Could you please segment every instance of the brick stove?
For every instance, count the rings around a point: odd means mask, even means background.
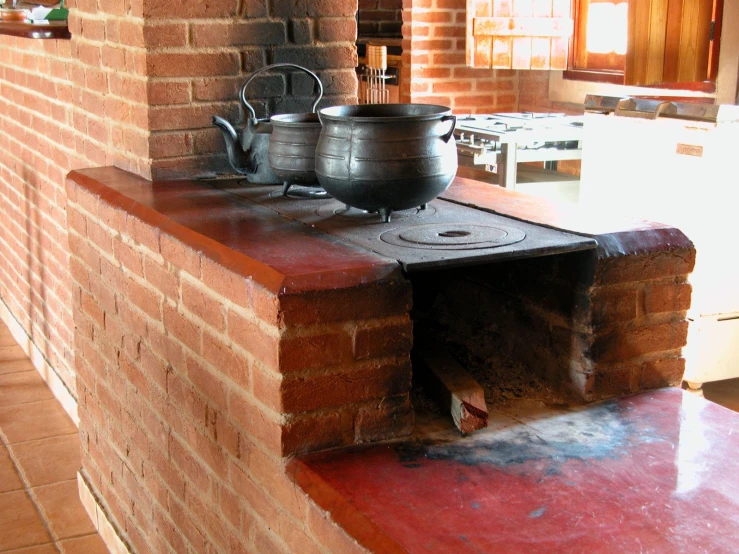
[[[527,258],[524,239],[499,249],[511,259],[517,243],[521,259],[431,270],[425,261],[401,264],[359,242],[346,241],[346,221],[328,228],[317,201],[285,200],[261,189],[183,181],[154,183],[113,168],[71,172],[67,189],[72,274],[76,284],[74,307],[80,422],[83,447],[82,489],[133,551],[319,551],[353,552],[365,550],[294,483],[284,464],[295,454],[405,436],[412,430],[414,415],[410,400],[412,329],[411,294],[430,291],[442,297],[460,326],[503,328],[506,346],[545,379],[587,401],[680,382],[689,286],[685,283],[694,259],[693,245],[677,230],[650,224],[625,224],[586,214],[569,213],[520,194],[459,178],[425,216],[446,225],[472,214],[507,230],[544,238],[543,257]],[[504,220],[491,212],[517,218]]]

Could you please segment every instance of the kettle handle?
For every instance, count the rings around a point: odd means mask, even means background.
[[[452,120],[452,124],[450,130],[446,134],[441,137],[444,142],[448,143],[453,134],[456,127],[456,115],[446,115],[441,118],[441,122]]]
[[[290,63],[277,63],[259,69],[253,73],[242,87],[239,96],[244,107],[250,112],[251,118],[255,123],[257,119],[255,111],[253,108],[248,102],[246,98],[246,89],[253,79],[260,73],[271,69],[287,67],[298,69],[307,73],[318,83],[318,95],[311,108],[311,112],[315,113],[318,104],[322,98],[323,94],[323,87],[321,82],[317,75],[311,71],[299,65]]]

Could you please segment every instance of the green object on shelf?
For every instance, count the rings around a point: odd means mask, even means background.
[[[51,10],[47,15],[45,19],[52,21],[63,21],[68,19],[69,10],[64,8],[56,8]],[[63,2],[59,5],[63,6]]]

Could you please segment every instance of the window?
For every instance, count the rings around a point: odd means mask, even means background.
[[[574,7],[575,30],[571,42],[568,77],[605,81],[619,84],[712,91],[717,72],[718,46],[718,25],[721,20],[722,0],[625,0],[621,1],[577,0]]]
[[[571,0],[549,0],[529,1],[467,0],[467,58],[469,66],[517,69],[564,69],[566,78],[608,82],[618,84],[713,91],[718,68],[718,49],[723,0]]]
[[[572,41],[571,57],[568,64],[570,69],[585,71],[610,72],[623,74],[628,38],[627,32],[628,18],[628,4],[627,0],[615,1],[581,0],[575,5],[575,28]]]

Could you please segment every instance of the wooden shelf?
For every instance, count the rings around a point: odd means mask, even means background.
[[[24,22],[6,21],[0,21],[0,35],[6,35],[23,38],[36,39],[70,39],[71,35],[66,21],[52,22],[45,24],[33,24]]]

